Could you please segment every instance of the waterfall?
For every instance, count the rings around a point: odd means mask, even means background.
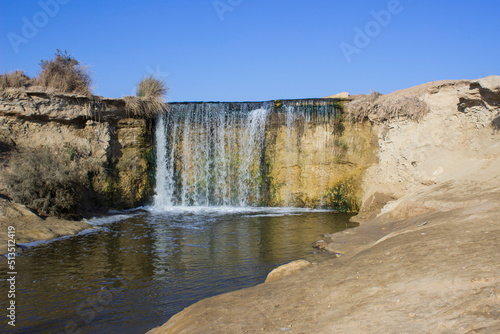
[[[295,100],[289,101],[226,103],[215,102],[175,103],[170,105],[170,112],[158,116],[156,124],[156,194],[154,198],[154,206],[158,209],[167,209],[174,206],[237,206],[241,207],[267,205],[271,197],[269,193],[273,191],[273,200],[280,205],[293,205],[293,196],[300,184],[297,180],[301,171],[301,163],[317,166],[315,170],[320,169],[311,182],[322,194],[327,189],[323,179],[326,174],[325,167],[330,156],[327,148],[332,141],[334,109],[332,101],[318,100]],[[320,129],[313,139],[321,152],[302,152],[300,146],[301,139],[307,131],[314,132],[316,128]],[[268,145],[279,151],[280,157],[285,156],[284,161],[277,162],[276,166],[269,165],[269,159],[278,159],[270,156]],[[285,180],[273,180],[277,183],[270,187],[274,177],[269,177],[272,170],[280,175],[279,169],[286,168]],[[278,131],[284,131],[286,138],[284,147],[277,145]],[[313,158],[307,158],[312,154]]]
[[[167,144],[166,140],[167,136],[167,130],[165,124],[165,114],[161,112],[158,116],[156,127],[156,142],[155,140],[157,157],[156,178],[156,194],[154,197],[154,206],[160,208],[172,206],[172,201],[173,191],[172,187],[173,181],[172,169],[167,166]]]
[[[238,196],[239,206],[247,206],[253,202],[258,203],[260,199],[260,193],[259,186],[256,180],[257,177],[256,172],[260,166],[260,159],[265,138],[265,129],[268,112],[268,108],[260,108],[252,111],[247,118],[240,152],[240,164],[238,182],[239,191]],[[254,196],[253,200],[249,200]]]
[[[294,126],[294,122],[296,118],[295,110],[294,106],[290,105],[285,105],[286,115],[286,141],[285,145],[286,157],[286,186],[288,190],[286,193],[286,196],[284,200],[286,205],[290,204],[292,195],[290,189],[292,189],[293,175],[292,177],[293,156],[292,158],[293,150],[293,143],[294,135],[293,137]]]
[[[180,205],[185,206],[254,206],[260,203],[260,166],[265,138],[266,121],[270,104],[259,103],[188,103],[186,104],[172,104],[169,114],[158,116],[156,127],[156,152],[157,158],[155,207],[159,209]]]

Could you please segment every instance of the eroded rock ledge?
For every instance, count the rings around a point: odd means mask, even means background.
[[[90,172],[94,172],[92,188],[106,204],[106,208],[127,208],[139,205],[152,194],[152,186],[148,171],[151,166],[152,137],[150,120],[130,117],[126,113],[124,99],[108,99],[95,96],[91,97],[68,94],[51,94],[44,92],[20,91],[5,91],[0,94],[0,139],[3,149],[4,165],[10,151],[28,148],[49,147],[56,151],[70,152],[81,157],[81,163]],[[4,194],[5,190],[4,184],[2,188]]]

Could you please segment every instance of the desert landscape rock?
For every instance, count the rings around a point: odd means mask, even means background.
[[[338,98],[345,99],[349,98],[349,93],[347,92],[342,92],[340,93],[335,94],[333,95],[327,96],[324,98]]]
[[[284,328],[294,333],[500,333],[500,147],[499,119],[500,115],[500,76],[493,76],[478,80],[438,81],[377,97],[374,103],[387,107],[410,101],[424,101],[429,110],[422,108],[415,119],[394,112],[366,114],[378,132],[378,163],[366,169],[363,179],[363,204],[356,220],[362,223],[359,227],[325,237],[322,244],[325,249],[340,256],[254,287],[206,299],[187,308],[150,333],[236,333],[277,332]]]

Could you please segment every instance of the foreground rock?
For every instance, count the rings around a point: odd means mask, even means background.
[[[322,242],[323,248],[341,255],[336,259],[298,270],[291,274],[258,286],[202,300],[174,316],[164,325],[150,333],[244,333],[288,331],[292,333],[500,333],[500,174],[500,77],[490,77],[476,81],[450,81],[431,83],[384,96],[386,104],[406,98],[418,97],[428,104],[430,111],[417,122],[402,118],[382,118],[376,114],[368,116],[379,128],[379,164],[368,168],[364,180],[364,205],[359,217],[360,227],[333,235]]]
[[[16,244],[32,242],[35,241],[48,240],[64,236],[73,235],[78,233],[86,229],[92,228],[92,226],[83,221],[71,221],[59,219],[52,217],[43,219],[24,206],[13,202],[7,199],[0,198],[0,229],[2,232],[0,235],[0,254],[7,254],[7,233],[9,226],[15,227],[15,238]]]
[[[292,274],[301,269],[310,265],[312,264],[308,261],[304,260],[297,260],[289,263],[276,268],[269,273],[267,277],[265,283],[270,282]]]

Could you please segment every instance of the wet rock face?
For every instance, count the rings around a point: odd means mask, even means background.
[[[268,138],[273,136],[275,140],[268,140],[269,144],[266,152],[269,163],[269,178],[271,179],[272,205],[307,207],[324,207],[344,211],[358,211],[361,197],[361,182],[364,170],[368,167],[377,162],[378,144],[376,138],[376,132],[369,122],[354,124],[343,122],[341,131],[328,124],[311,125],[292,132],[293,140],[288,139],[290,130],[284,125],[268,129]]]
[[[0,93],[0,138],[2,151],[0,155],[4,165],[0,173],[8,172],[8,162],[10,153],[43,147],[48,148],[55,154],[69,156],[72,161],[76,160],[88,191],[85,195],[87,201],[84,210],[92,211],[96,209],[119,209],[133,207],[146,200],[151,194],[148,168],[152,166],[147,160],[152,148],[148,120],[128,118],[125,109],[125,103],[119,99],[106,99],[66,94],[49,94],[45,92],[7,91]],[[9,196],[3,177],[0,182],[0,192]]]

